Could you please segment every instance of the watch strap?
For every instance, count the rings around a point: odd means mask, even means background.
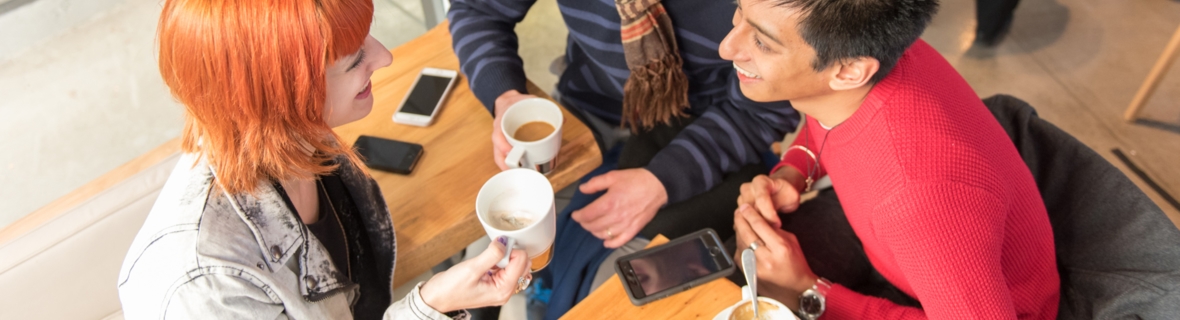
[[[826,309],[826,298],[832,286],[831,282],[823,278],[818,278],[811,288],[803,292],[800,297],[799,317],[803,319],[812,320],[818,319],[823,314]],[[804,310],[804,306],[810,305],[819,304],[812,308],[808,308],[810,312]]]

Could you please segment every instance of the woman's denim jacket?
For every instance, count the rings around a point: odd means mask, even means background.
[[[197,156],[186,153],[171,174],[124,260],[119,276],[118,289],[125,317],[134,319],[352,319],[351,306],[358,297],[359,287],[349,281],[332,263],[327,251],[289,209],[282,197],[270,183],[261,183],[252,194],[229,195],[214,183],[215,174],[208,164]],[[388,209],[375,182],[341,156],[339,172],[363,219],[379,270],[389,270],[385,285],[390,288],[395,264],[396,241]],[[450,319],[425,304],[416,287],[410,294],[387,308],[384,319]]]

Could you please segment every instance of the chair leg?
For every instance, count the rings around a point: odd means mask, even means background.
[[[1163,76],[1169,69],[1172,64],[1175,60],[1178,49],[1180,49],[1180,28],[1178,28],[1154,66],[1149,75],[1136,94],[1124,115],[1124,120],[1129,122],[1135,120],[1139,111],[1154,92]]]

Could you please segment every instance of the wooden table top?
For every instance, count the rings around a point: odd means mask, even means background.
[[[375,101],[373,109],[366,118],[335,129],[344,141],[351,143],[361,135],[366,135],[421,144],[425,148],[422,157],[411,175],[401,175],[375,170],[370,171],[379,184],[390,210],[397,239],[397,257],[394,286],[399,286],[448,258],[485,234],[474,212],[476,196],[483,183],[501,170],[494,164],[490,138],[492,119],[489,113],[472,93],[464,76],[457,79],[434,123],[427,128],[392,123],[392,116],[422,68],[431,67],[453,70],[459,70],[458,60],[452,49],[447,23],[442,23],[423,35],[392,50],[393,60],[391,66],[377,71],[372,78],[372,91]],[[563,108],[565,117],[559,167],[547,177],[556,191],[573,183],[601,164],[601,153],[590,130]],[[547,98],[546,94],[530,82],[529,93]]]
[[[563,316],[562,319],[713,319],[718,313],[741,300],[741,288],[725,278],[717,279],[695,288],[640,306],[634,306],[627,295],[617,273]],[[666,243],[669,240],[661,235],[656,237],[648,247],[652,247]]]

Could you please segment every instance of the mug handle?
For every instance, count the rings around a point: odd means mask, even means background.
[[[505,158],[505,163],[511,168],[521,168],[522,166],[521,162],[525,160],[524,158],[525,148],[523,147],[514,147],[508,153]]]
[[[514,238],[505,236],[507,242],[505,246],[505,253],[501,260],[497,262],[495,266],[501,269],[508,267],[509,259],[516,242]]]

